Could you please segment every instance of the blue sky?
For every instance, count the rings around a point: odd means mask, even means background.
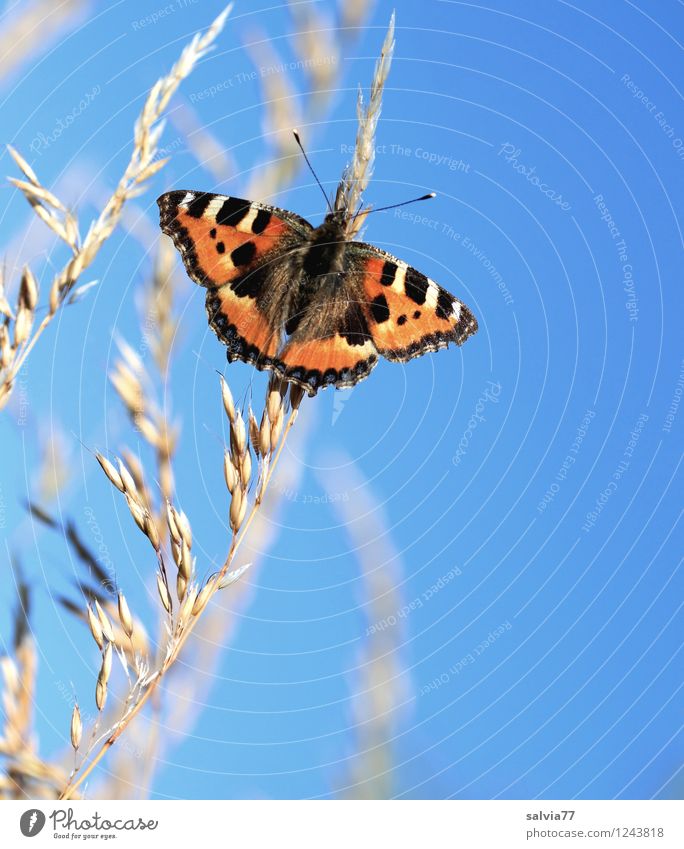
[[[324,392],[304,407],[299,438],[292,440],[281,508],[253,544],[255,563],[242,592],[221,599],[227,629],[210,671],[190,668],[165,694],[189,712],[178,726],[169,707],[152,792],[157,798],[313,797],[381,791],[404,798],[679,798],[682,790],[682,657],[681,400],[684,378],[681,314],[683,121],[681,107],[681,4],[504,1],[427,2],[397,4],[396,50],[378,129],[375,174],[366,199],[379,207],[435,190],[436,200],[370,217],[364,238],[410,262],[466,302],[478,318],[480,332],[464,346],[401,365],[383,363],[350,393]],[[129,232],[118,232],[104,247],[90,275],[100,283],[48,331],[21,378],[21,399],[0,418],[0,527],[5,562],[16,551],[36,588],[33,625],[41,645],[37,724],[44,752],[57,752],[68,734],[69,691],[90,705],[97,659],[89,638],[57,604],[78,570],[63,541],[28,522],[21,502],[35,492],[41,441],[59,432],[73,474],[51,509],[73,518],[114,567],[127,596],[153,629],[152,562],[144,542],[87,449],[115,452],[130,433],[107,379],[118,334],[139,347],[139,291],[150,273],[156,232],[156,196],[174,187],[241,195],[273,149],[264,130],[261,79],[243,45],[266,33],[285,62],[296,62],[284,5],[239,3],[215,50],[183,85],[175,106],[189,105],[230,156],[230,172],[220,181],[197,161],[172,116],[162,140],[172,159],[131,211]],[[219,2],[89,4],[47,49],[0,83],[4,135],[86,223],[121,174],[130,152],[131,128],[148,88],[176,59],[183,44],[221,10]],[[222,419],[215,372],[224,368],[237,397],[262,395],[266,379],[242,365],[226,367],[224,352],[206,324],[202,293],[188,281],[181,289],[171,395],[184,432],[176,468],[179,499],[194,525],[198,556],[208,570],[225,549],[227,504],[222,483]],[[322,183],[333,190],[354,142],[356,86],[368,84],[393,4],[377,2],[362,33],[346,41],[331,106],[299,127]],[[0,235],[9,271],[29,260],[43,282],[62,257],[14,188],[1,187]],[[300,169],[291,187],[269,199],[319,223],[326,210],[310,173]],[[0,631],[7,636],[12,593],[9,578],[0,600]],[[287,76],[303,97],[311,85],[304,69],[295,66]],[[21,4],[8,3],[0,25],[7,26]],[[333,22],[336,4],[317,3]],[[4,153],[5,174],[16,171]]]

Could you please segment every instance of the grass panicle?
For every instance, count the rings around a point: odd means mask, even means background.
[[[349,214],[347,230],[348,237],[352,237],[357,233],[363,218],[357,215],[360,209],[363,194],[368,186],[372,175],[375,156],[375,141],[377,126],[380,115],[384,88],[389,72],[395,44],[394,38],[395,18],[393,12],[382,47],[380,57],[376,63],[368,103],[364,105],[363,92],[359,90],[357,105],[358,126],[353,157],[350,165],[346,168],[336,193],[335,210],[344,210]]]
[[[198,61],[208,53],[224,26],[231,9],[229,5],[214,21],[206,32],[194,36],[168,74],[157,81],[150,91],[134,127],[134,146],[129,162],[115,189],[96,219],[92,220],[83,238],[77,217],[48,189],[42,185],[35,172],[21,154],[12,147],[7,148],[22,175],[22,179],[10,178],[10,182],[23,194],[35,213],[69,249],[70,259],[53,278],[49,290],[47,311],[34,330],[38,290],[32,273],[25,267],[21,280],[15,315],[11,314],[4,295],[0,300],[5,330],[0,336],[0,410],[9,401],[20,370],[35,345],[58,311],[74,293],[77,282],[95,259],[103,245],[120,222],[124,205],[142,191],[145,185],[168,161],[164,158],[158,159],[160,137],[164,126],[162,118],[181,82],[192,72]]]

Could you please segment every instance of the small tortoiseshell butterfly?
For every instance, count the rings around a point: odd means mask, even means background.
[[[170,191],[159,198],[161,230],[173,238],[191,279],[207,289],[206,304],[210,326],[227,348],[228,361],[242,360],[261,370],[270,370],[313,395],[324,386],[351,387],[368,375],[381,355],[389,360],[403,362],[454,343],[460,345],[477,330],[477,322],[468,307],[417,270],[375,246],[351,240],[346,236],[350,216],[345,209],[330,212],[318,228],[294,213],[264,204],[221,195],[194,191]]]

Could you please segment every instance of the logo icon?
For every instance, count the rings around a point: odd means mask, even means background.
[[[23,835],[27,837],[32,837],[38,834],[44,827],[46,820],[45,814],[41,811],[37,809],[30,809],[23,814],[20,819],[20,829]]]

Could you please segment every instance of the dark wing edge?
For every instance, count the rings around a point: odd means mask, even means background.
[[[459,313],[458,321],[451,330],[438,330],[426,335],[403,348],[385,349],[378,346],[378,352],[386,359],[393,362],[407,362],[424,354],[447,348],[452,343],[461,346],[467,339],[478,331],[478,321],[468,306],[434,281],[412,268],[409,264],[377,246],[367,243],[351,241],[348,247],[350,251],[359,256],[380,259],[410,271],[438,289],[438,296],[449,300],[452,305],[458,305]]]

